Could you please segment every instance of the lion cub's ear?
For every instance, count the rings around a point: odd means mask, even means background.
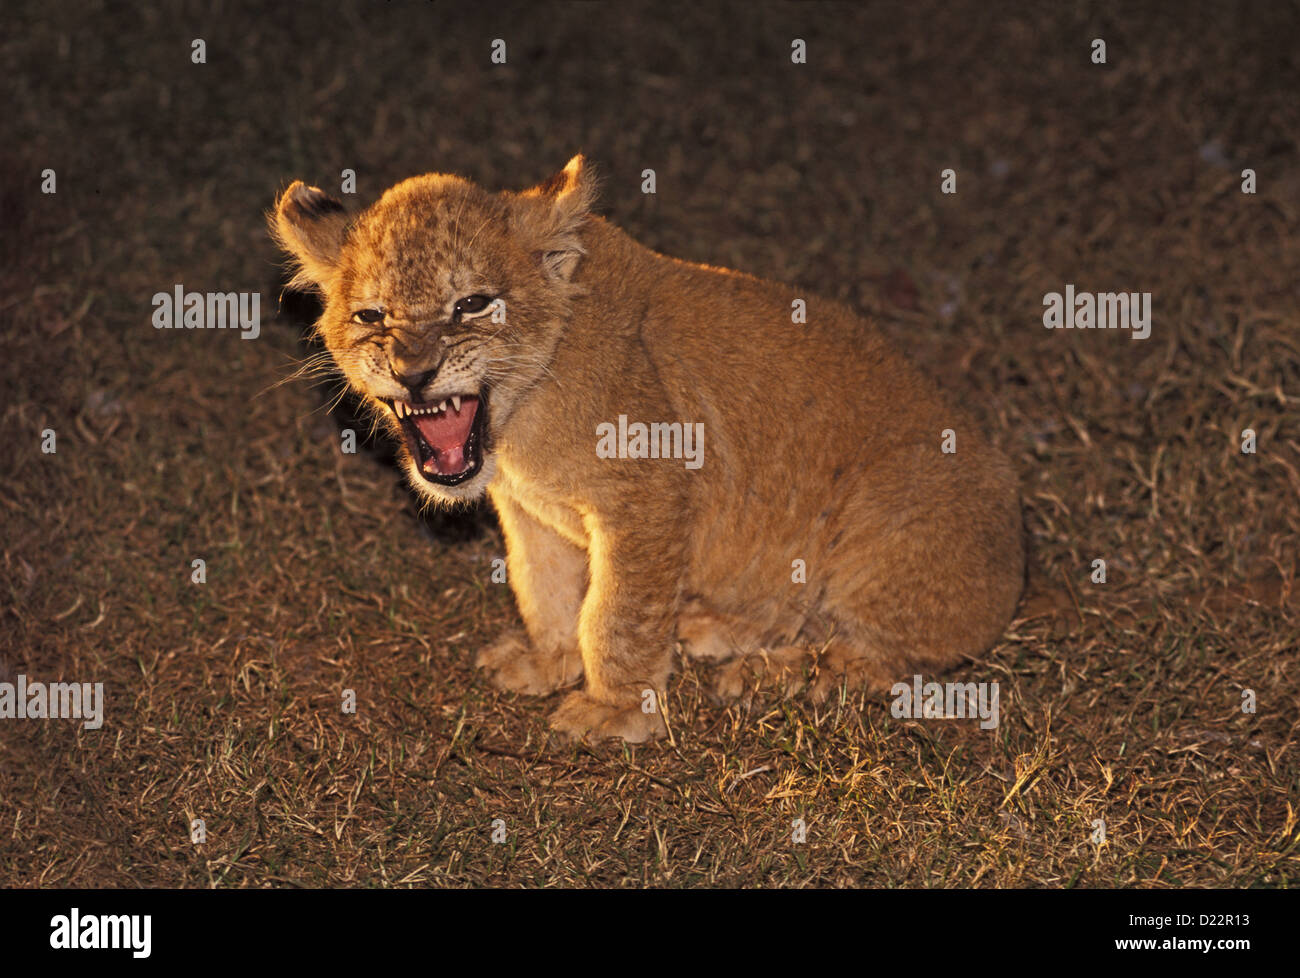
[[[281,196],[271,217],[272,233],[282,248],[293,256],[300,269],[290,284],[296,287],[322,286],[331,277],[337,265],[346,233],[347,217],[342,203],[315,187],[310,187],[296,180]]]
[[[553,280],[566,282],[570,280],[585,250],[579,232],[595,201],[598,190],[598,180],[593,167],[579,154],[573,157],[561,171],[535,187],[520,194],[514,214],[517,229],[537,256],[545,274]]]

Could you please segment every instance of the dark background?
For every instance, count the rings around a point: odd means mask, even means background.
[[[1295,4],[534,4],[372,3],[337,5],[22,3],[6,6],[0,264],[0,604],[0,677],[106,682],[106,726],[10,720],[0,725],[0,882],[9,885],[671,885],[1142,886],[1295,884],[1300,783],[1295,579],[1300,463],[1297,222],[1300,17]],[[336,189],[342,168],[357,170],[357,207],[413,173],[450,169],[493,188],[535,184],[582,150],[605,171],[602,212],[656,250],[794,283],[858,307],[969,405],[1020,469],[1033,552],[1029,595],[1002,644],[950,678],[1001,683],[1002,726],[904,721],[859,695],[823,708],[769,697],[724,708],[708,701],[706,670],[688,663],[670,691],[671,742],[649,747],[567,747],[549,742],[547,702],[495,693],[472,671],[473,651],[517,619],[508,591],[488,577],[502,546],[489,512],[421,517],[380,444],[342,455],[334,383],[283,382],[310,353],[311,299],[282,294],[281,258],[265,233],[264,212],[293,177]],[[150,297],[181,282],[188,290],[261,292],[262,337],[152,329]],[[1153,335],[1044,330],[1042,296],[1069,283],[1081,290],[1153,292]],[[357,690],[359,714],[339,713],[341,689]],[[189,843],[190,819],[206,819],[208,843]],[[938,193],[943,168],[957,170],[958,194]],[[791,39],[807,40],[808,64],[790,63]],[[493,818],[506,820],[509,844],[489,843]],[[657,171],[657,196],[639,192],[643,168]],[[508,64],[490,64],[492,39],[507,41]],[[39,193],[43,169],[57,171],[58,194]],[[207,560],[207,584],[189,582],[193,558]],[[43,429],[57,430],[58,454],[40,453]],[[1090,63],[1094,37],[1106,39],[1108,64]],[[1258,453],[1239,452],[1244,427],[1257,431]],[[207,64],[190,64],[192,39],[206,40]],[[1258,173],[1258,194],[1239,192],[1245,167]],[[808,843],[790,844],[793,819],[806,819]],[[1104,587],[1088,577],[1097,557],[1110,569]]]

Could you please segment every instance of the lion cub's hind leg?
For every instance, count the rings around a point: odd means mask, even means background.
[[[791,644],[783,640],[773,641],[758,628],[741,618],[714,612],[698,600],[686,602],[679,619],[677,633],[686,654],[692,658],[707,662],[720,664],[715,673],[713,687],[715,696],[722,701],[734,700],[760,686],[775,686],[785,695],[790,695],[805,687],[816,658],[807,645]]]
[[[875,642],[836,635],[820,644],[789,644],[738,657],[720,667],[714,686],[716,696],[723,701],[734,700],[761,688],[774,690],[786,698],[804,691],[814,702],[821,703],[835,695],[843,688],[851,692],[861,690],[871,693],[887,692],[898,679],[897,658]]]
[[[686,654],[691,658],[707,662],[719,662],[756,652],[762,644],[762,637],[756,629],[741,620],[714,612],[698,600],[689,600],[684,605],[678,619],[677,636]]]
[[[736,657],[719,667],[714,682],[714,693],[719,700],[728,701],[735,700],[760,688],[774,688],[784,696],[794,695],[807,684],[815,663],[815,656],[807,646],[790,644],[770,649],[763,649]]]
[[[809,684],[808,693],[813,702],[821,703],[839,694],[842,689],[848,692],[864,691],[869,694],[885,694],[901,679],[900,657],[889,652],[878,643],[867,640],[850,640],[846,638],[834,638],[824,646],[818,657],[815,676]]]

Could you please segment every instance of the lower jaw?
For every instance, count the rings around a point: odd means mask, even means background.
[[[422,458],[420,449],[417,445],[411,452],[415,466],[426,483],[441,488],[455,488],[471,481],[483,468],[483,460],[480,452],[476,451],[469,465],[459,473],[447,474],[436,472],[430,459]]]
[[[469,463],[462,471],[454,473],[441,473],[436,470],[435,450],[425,442],[409,417],[399,420],[406,446],[414,467],[425,484],[441,489],[454,489],[470,482],[481,472],[484,466],[488,420],[486,397],[481,394],[473,426],[463,448],[465,457]]]
[[[453,477],[453,481],[447,481],[442,477],[432,477],[412,458],[407,467],[410,484],[419,493],[429,500],[448,504],[473,502],[484,495],[492,468],[490,458],[483,458],[464,472]]]

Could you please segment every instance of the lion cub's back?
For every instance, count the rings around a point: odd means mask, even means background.
[[[996,573],[1013,601],[1021,572],[1017,479],[1008,461],[984,437],[971,417],[900,353],[870,323],[838,303],[800,294],[790,287],[723,270],[686,265],[677,288],[682,300],[664,324],[659,369],[670,390],[683,392],[677,409],[705,422],[705,464],[692,476],[695,584],[757,620],[785,618],[791,606],[753,605],[755,595],[790,594],[793,561],[804,560],[812,587],[791,597],[806,602],[821,586],[840,591],[841,604],[913,550],[931,564],[940,556],[957,573]],[[797,298],[806,300],[806,323],[791,321]],[[955,436],[956,453],[944,452],[947,431]]]

